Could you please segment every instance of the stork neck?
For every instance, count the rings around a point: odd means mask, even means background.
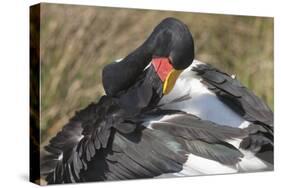
[[[149,48],[147,48],[147,42],[146,42],[118,63],[113,63],[106,66],[103,70],[103,84],[106,94],[110,96],[114,96],[119,92],[125,89],[126,89],[135,83],[136,79],[141,75],[146,66],[150,63],[151,59],[151,54]]]
[[[137,114],[141,111],[145,109],[150,108],[153,106],[157,105],[159,101],[162,97],[162,84],[160,79],[156,74],[154,68],[151,66],[145,70],[139,77],[137,81],[130,87],[126,90],[124,90],[118,93],[118,94],[115,98],[117,102],[120,106],[121,108],[125,109],[126,112],[130,114]]]

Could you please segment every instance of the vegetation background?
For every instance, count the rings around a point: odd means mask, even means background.
[[[272,109],[273,106],[273,18],[239,16],[193,13],[115,8],[50,4],[41,4],[41,33],[40,37],[41,43],[41,122],[41,142],[43,146],[49,138],[55,135],[76,111],[85,107],[90,103],[98,100],[104,93],[101,81],[101,72],[104,65],[125,56],[141,44],[160,21],[167,17],[174,17],[180,19],[189,26],[194,38],[196,50],[196,59],[210,63],[230,74],[235,74],[239,80],[267,102]]]

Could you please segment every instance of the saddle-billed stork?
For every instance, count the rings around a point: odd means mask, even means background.
[[[105,66],[103,70],[103,85],[106,93],[96,104],[92,103],[84,109],[77,112],[62,129],[49,143],[42,152],[41,163],[41,174],[49,184],[109,180],[118,180],[144,178],[214,174],[257,171],[273,169],[273,113],[267,105],[236,79],[210,65],[194,60],[194,45],[192,36],[187,26],[176,18],[166,18],[156,27],[146,41],[139,47],[122,60]]]

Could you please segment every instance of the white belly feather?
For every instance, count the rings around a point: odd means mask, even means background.
[[[176,83],[172,91],[161,99],[160,104],[166,104],[161,108],[168,109],[172,109],[184,111],[197,116],[204,120],[208,120],[214,122],[218,124],[226,125],[234,127],[249,125],[249,122],[246,121],[241,117],[234,112],[227,106],[218,99],[215,94],[210,91],[203,83],[201,83],[200,77],[196,76],[194,71],[189,70],[194,66],[201,62],[195,61],[192,65],[181,74]],[[187,100],[176,103],[168,103],[174,99],[187,94],[191,97]]]

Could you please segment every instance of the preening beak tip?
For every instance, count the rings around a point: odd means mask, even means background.
[[[163,94],[166,95],[171,92],[175,85],[178,78],[182,71],[183,70],[178,70],[172,69],[165,80],[163,86]]]

